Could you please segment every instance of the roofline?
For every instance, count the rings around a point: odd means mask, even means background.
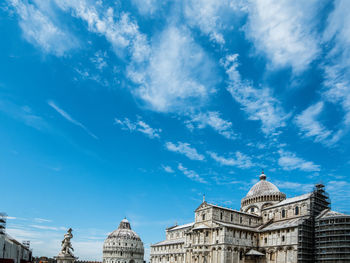
[[[313,192],[310,192],[302,195],[298,195],[301,196],[305,195],[310,194],[310,196],[308,196],[302,199],[298,199],[298,200],[287,203],[281,204],[283,202],[287,200],[288,199],[290,199],[298,197],[299,196],[295,196],[293,197],[287,198],[276,204],[272,206],[268,206],[268,207],[262,209],[261,211],[262,211],[273,208],[286,205],[289,204],[291,204],[299,202],[304,200],[309,199]]]
[[[237,213],[246,215],[255,217],[260,218],[262,217],[260,216],[248,213],[233,209],[220,206],[213,204],[208,203],[208,205],[214,207],[226,210],[233,212],[237,212]]]
[[[188,223],[180,225],[176,225],[166,228],[166,231],[170,231],[173,230],[173,229],[178,227],[178,229],[190,228],[191,227],[196,223],[194,222],[190,222],[192,223]]]
[[[150,247],[162,246],[163,244],[160,244],[161,242],[168,241],[172,241],[170,240],[164,240],[162,241],[161,241],[151,245]],[[185,242],[185,240],[181,241],[180,240],[177,242],[170,243],[172,244],[170,245],[174,244],[180,244]],[[164,244],[164,245],[168,245],[170,244]]]

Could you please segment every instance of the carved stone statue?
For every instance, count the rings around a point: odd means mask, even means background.
[[[64,238],[61,243],[61,250],[57,257],[54,257],[57,259],[57,263],[73,263],[77,258],[78,257],[74,257],[73,253],[74,249],[73,248],[70,240],[73,238],[72,230],[70,227],[67,232],[64,236]]]
[[[70,241],[73,237],[72,233],[72,229],[70,227],[67,232],[64,236],[64,238],[61,244],[62,248],[60,254],[66,255],[70,255],[74,257],[73,253],[74,249],[73,249]]]

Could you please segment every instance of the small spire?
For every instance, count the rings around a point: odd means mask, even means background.
[[[205,202],[205,194],[203,194],[203,202]]]

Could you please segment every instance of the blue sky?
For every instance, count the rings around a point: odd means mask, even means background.
[[[164,239],[164,228],[175,223],[186,223],[193,220],[193,211],[201,202],[203,192],[209,202],[239,209],[240,200],[257,180],[262,168],[269,179],[290,197],[312,190],[314,183],[323,182],[331,196],[333,209],[343,212],[350,212],[349,148],[350,108],[350,1],[232,1],[198,0],[180,1],[135,0],[129,1],[47,0],[7,0],[0,5],[0,137],[0,171],[2,190],[1,209],[9,215],[8,232],[20,240],[31,240],[35,255],[55,256],[64,232],[69,227],[74,228],[76,255],[83,259],[101,260],[102,244],[105,237],[126,216],[143,240],[148,254],[150,244]]]

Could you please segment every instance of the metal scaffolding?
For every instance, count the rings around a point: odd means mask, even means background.
[[[315,226],[316,259],[315,262],[322,263],[339,262],[350,262],[350,216],[338,213],[330,213],[325,216],[316,219]]]
[[[7,214],[5,213],[0,213],[0,234],[5,234],[6,224]]]
[[[323,211],[330,208],[330,204],[329,195],[325,192],[323,184],[317,184],[314,189],[310,201],[310,212],[309,210],[310,217],[303,222],[299,227],[298,238],[298,262],[303,263],[308,263],[315,262],[316,255],[315,232],[315,221],[316,217]]]

